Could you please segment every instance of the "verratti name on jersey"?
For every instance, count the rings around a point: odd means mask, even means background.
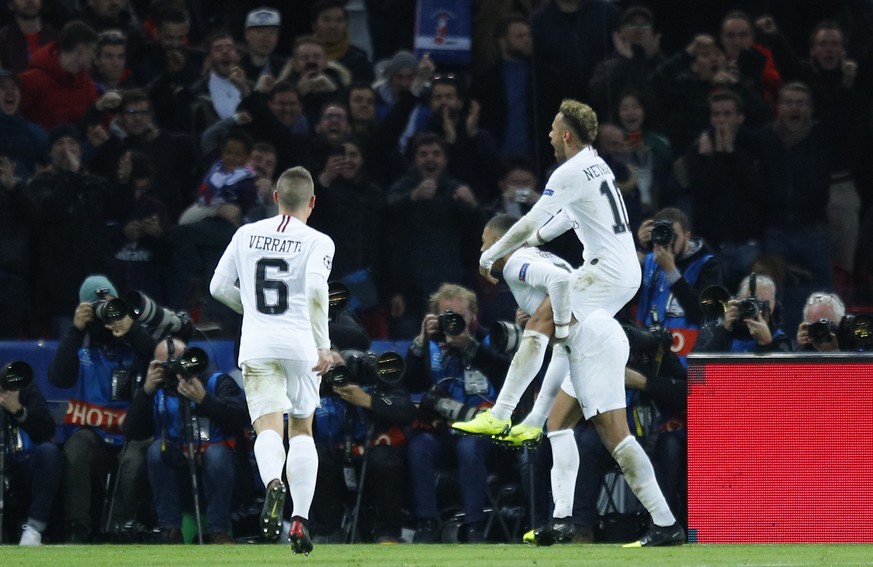
[[[251,235],[249,238],[249,248],[267,251],[269,252],[290,253],[300,252],[302,248],[302,242],[298,240],[279,238],[274,238],[265,236]]]

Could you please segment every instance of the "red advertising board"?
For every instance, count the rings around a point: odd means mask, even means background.
[[[688,486],[689,540],[700,543],[808,543],[873,542],[873,356],[855,355],[771,355],[767,356],[723,355],[716,357],[689,356],[688,439]]]

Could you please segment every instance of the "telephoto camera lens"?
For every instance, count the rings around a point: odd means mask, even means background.
[[[673,223],[668,220],[662,220],[654,223],[651,234],[651,240],[653,244],[661,246],[667,246],[673,243],[675,236],[673,229]]]
[[[831,341],[837,329],[837,326],[834,322],[827,319],[821,319],[810,324],[807,329],[808,336],[811,342],[815,344],[822,344]]]
[[[13,361],[5,366],[0,373],[0,389],[7,391],[20,391],[33,382],[33,371],[31,366],[27,363],[23,361]]]
[[[466,322],[462,315],[455,313],[450,310],[447,310],[438,316],[438,320],[439,326],[442,332],[449,336],[457,336],[462,334],[466,328]]]

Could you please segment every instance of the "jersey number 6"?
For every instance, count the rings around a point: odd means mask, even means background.
[[[268,268],[273,268],[280,272],[288,272],[288,263],[282,258],[262,258],[257,263],[255,278],[255,285],[257,308],[259,312],[270,315],[276,315],[284,313],[288,308],[288,286],[283,280],[269,279],[265,276]],[[268,304],[266,291],[272,291],[275,295],[274,301]]]

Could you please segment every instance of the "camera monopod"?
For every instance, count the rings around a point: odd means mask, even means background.
[[[361,469],[360,479],[357,485],[357,491],[355,507],[348,537],[348,543],[355,543],[356,537],[359,514],[362,502],[362,498],[365,484],[369,458],[371,447],[370,447],[374,434],[374,423],[371,421],[368,425],[368,427],[363,446],[363,457]]]
[[[6,457],[8,446],[7,423],[7,418],[8,412],[4,409],[0,408],[0,544],[3,544],[3,529],[5,518],[6,473]]]
[[[184,400],[180,399],[180,407],[183,424],[183,429],[188,450],[186,458],[191,482],[194,505],[194,511],[197,529],[198,544],[203,545],[203,532],[200,512],[199,491],[197,477],[197,471],[196,454],[194,449],[193,434],[193,426],[191,414],[191,402],[186,399]]]

